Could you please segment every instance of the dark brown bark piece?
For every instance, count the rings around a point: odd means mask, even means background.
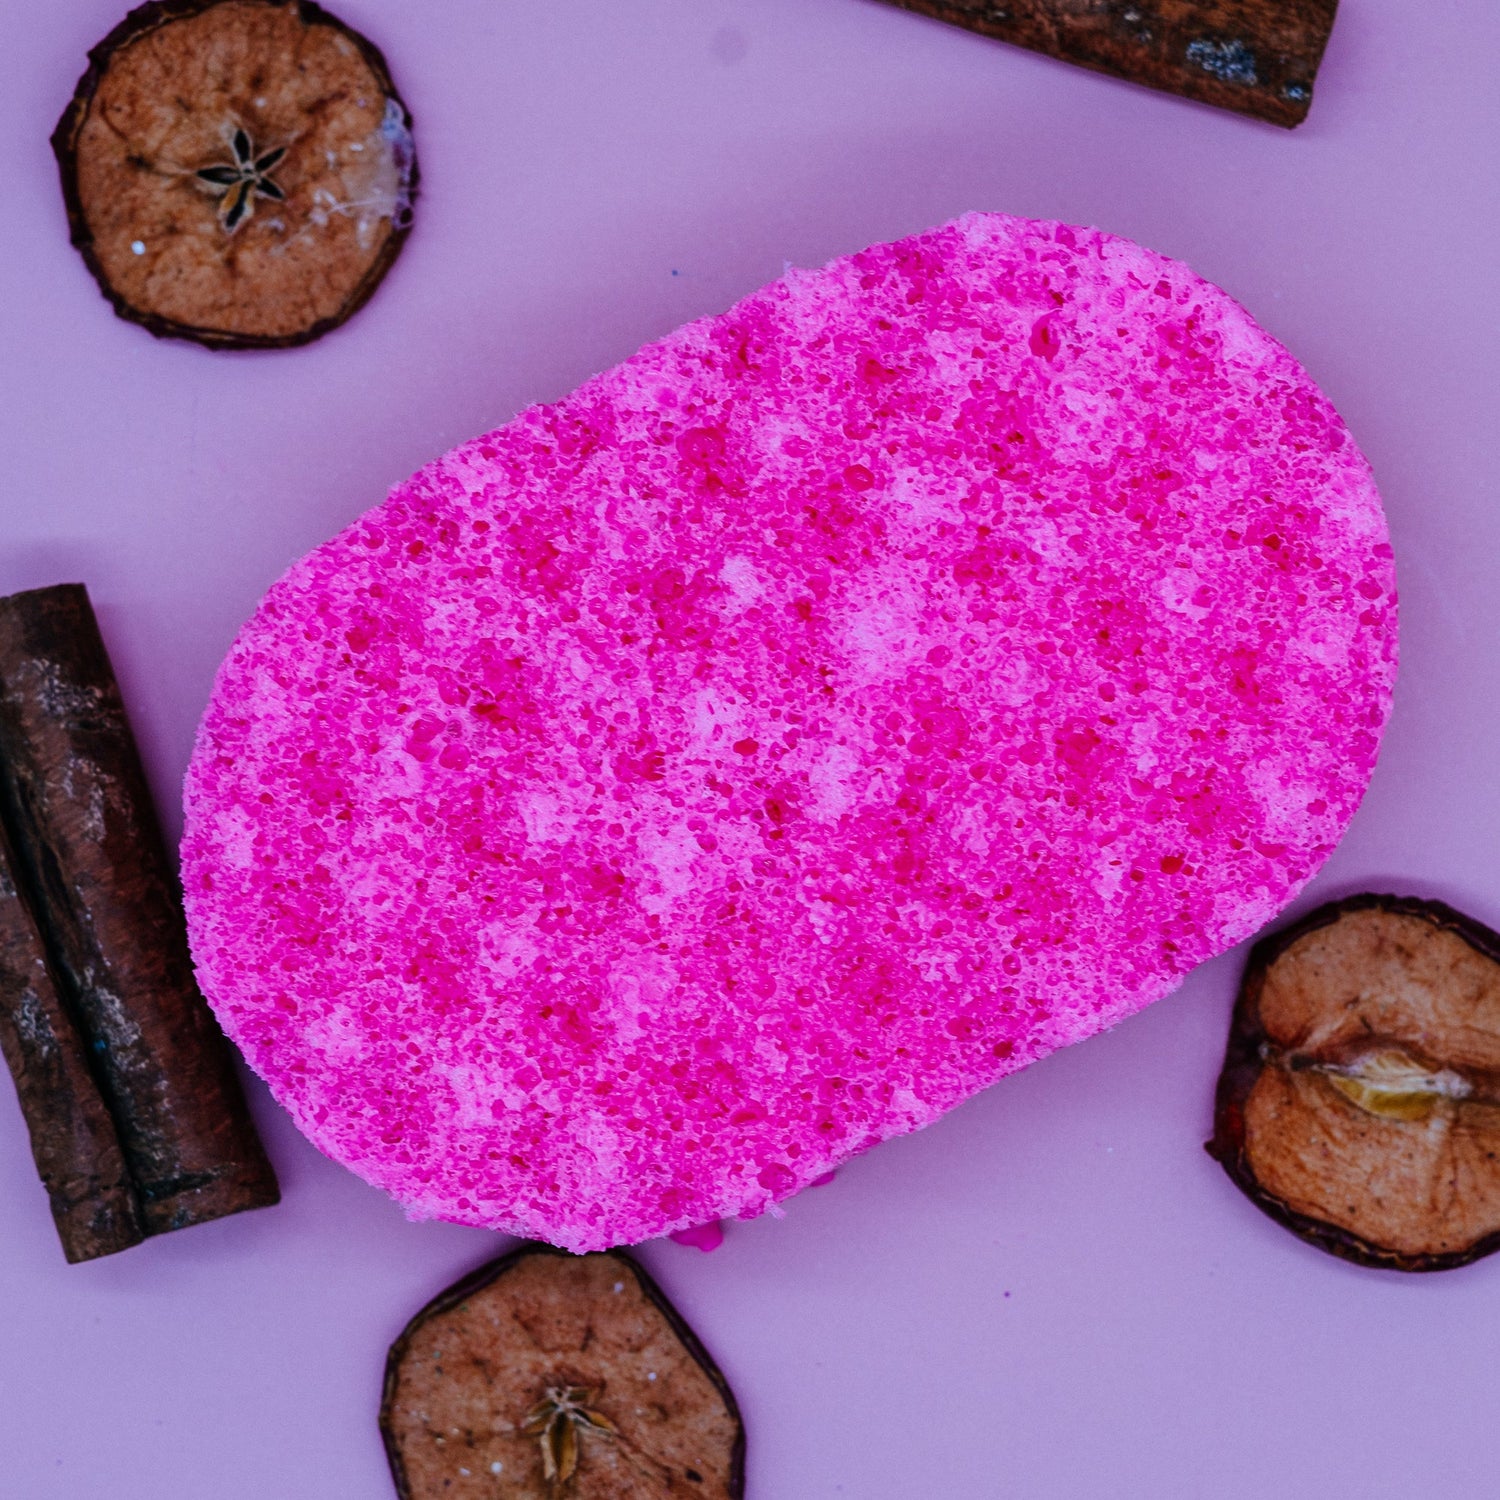
[[[278,1202],[276,1181],[247,1112],[228,1046],[194,984],[182,912],[135,744],[86,592],[82,585],[66,585],[0,598],[0,811],[14,856],[15,872],[40,931],[52,979],[86,1046],[90,1066],[115,1125],[148,1235]]]
[[[40,937],[16,879],[8,842],[0,825],[0,1047],[14,1079],[39,1176],[48,1193],[52,1213],[67,1261],[75,1263],[124,1250],[145,1238],[136,1198],[112,1120],[89,1069],[85,1048],[51,981]]]
[[[1433,1271],[1464,1265],[1500,1249],[1500,935],[1442,903],[1381,895],[1361,895],[1320,908],[1299,923],[1256,944],[1242,981],[1216,1100],[1215,1134],[1206,1147],[1243,1191],[1265,1212],[1320,1249],[1360,1264],[1409,1271]]]
[[[379,49],[309,0],[156,0],[135,10],[90,53],[90,64],[53,136],[73,241],[117,312],[159,336],[187,338],[215,348],[270,348],[308,343],[344,322],[371,296],[408,235],[418,176],[409,119]]]
[[[733,1394],[709,1356],[638,1263],[619,1251],[575,1256],[544,1245],[529,1244],[483,1267],[436,1298],[414,1318],[389,1351],[380,1422],[398,1493],[405,1500],[555,1500],[655,1500],[666,1495],[738,1500],[743,1495],[744,1432]]]
[[[1314,81],[1333,23],[1338,0],[886,0],[893,4],[1079,65],[1288,127],[1301,123],[1310,105]]]

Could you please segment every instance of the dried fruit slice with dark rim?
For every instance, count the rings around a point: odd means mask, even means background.
[[[159,336],[184,338],[215,348],[275,348],[308,343],[343,323],[371,296],[408,236],[418,177],[409,116],[378,48],[310,0],[156,0],[133,11],[90,54],[90,64],[53,135],[72,240],[118,314]]]
[[[1462,1266],[1500,1249],[1500,934],[1440,902],[1367,894],[1334,903],[1255,945],[1242,982],[1216,1099],[1215,1134],[1206,1147],[1256,1205],[1309,1243],[1358,1264],[1409,1271],[1432,1271]]]
[[[422,1309],[393,1344],[388,1357],[380,1423],[398,1494],[405,1500],[493,1500],[500,1479],[509,1500],[591,1500],[652,1500],[664,1494],[701,1496],[706,1500],[740,1500],[744,1484],[744,1429],[733,1393],[710,1357],[646,1272],[628,1254],[612,1251],[578,1256],[530,1242],[466,1277]]]

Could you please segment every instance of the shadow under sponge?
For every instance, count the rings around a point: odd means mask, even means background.
[[[1307,374],[1236,303],[1180,264],[1095,230],[980,214],[783,279],[432,464],[276,583],[223,664],[186,782],[185,891],[199,977],[223,1024],[311,1140],[421,1216],[494,1227],[584,1252],[770,1207],[880,1140],[921,1127],[1009,1071],[1119,1021],[1267,922],[1321,865],[1362,797],[1390,705],[1396,649],[1393,559],[1369,467]]]

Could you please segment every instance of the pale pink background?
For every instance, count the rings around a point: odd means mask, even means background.
[[[1500,13],[1490,0],[1344,0],[1309,124],[1292,134],[1083,73],[862,0],[341,0],[339,12],[382,44],[416,117],[425,188],[414,236],[384,288],[351,325],[311,349],[247,357],[160,343],[112,316],[69,246],[47,138],[92,45],[119,17],[120,0],[0,0],[0,591],[81,578],[92,588],[170,831],[195,721],[231,635],[278,573],[428,458],[533,401],[552,398],[690,316],[716,311],[778,273],[982,207],[1097,224],[1183,258],[1245,302],[1323,383],[1374,464],[1389,510],[1403,586],[1403,676],[1380,770],[1346,841],[1303,904],[1367,887],[1441,896],[1500,926],[1500,273]],[[752,1500],[1036,1497],[1040,1500],[1239,1500],[1357,1495],[1368,1500],[1495,1492],[1500,1260],[1424,1279],[1355,1270],[1308,1249],[1250,1208],[1201,1150],[1240,953],[1199,970],[1177,995],[1115,1031],[1007,1081],[922,1135],[885,1145],[773,1218],[736,1226],[712,1256],[661,1243],[641,1252],[735,1383],[749,1423]],[[391,1493],[374,1421],[385,1346],[428,1296],[505,1246],[484,1232],[406,1223],[393,1205],[306,1146],[257,1085],[252,1098],[287,1191],[281,1208],[181,1233],[82,1268],[62,1264],[9,1085],[0,1085],[0,1490],[7,1500],[361,1500]]]

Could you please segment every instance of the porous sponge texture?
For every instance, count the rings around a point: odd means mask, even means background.
[[[1366,786],[1390,703],[1396,648],[1392,552],[1367,464],[1310,378],[1235,302],[1176,262],[1096,231],[993,215],[975,216],[784,279],[432,464],[275,584],[222,667],[188,775],[183,878],[200,981],[225,1028],[311,1140],[420,1216],[494,1227],[584,1252],[770,1206],[879,1140],[919,1128],[1010,1070],[1122,1019],[1273,917],[1332,850]]]

